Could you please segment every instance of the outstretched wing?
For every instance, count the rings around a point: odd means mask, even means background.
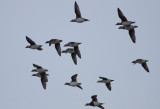
[[[79,84],[77,87],[83,90],[83,89]]]
[[[61,55],[61,50],[60,43],[56,43],[58,44],[55,44],[55,49],[56,47],[57,52],[59,55],[60,57]]]
[[[76,74],[71,77],[72,81],[73,82],[77,82],[77,75],[79,74]]]
[[[106,109],[101,105],[97,106],[102,109]]]
[[[34,64],[32,65],[38,69],[41,69],[42,67],[38,65]]]
[[[109,82],[110,83],[106,83],[106,85],[109,91],[111,91],[111,83]]]
[[[99,77],[99,78],[105,80],[109,80],[107,78],[103,77]]]
[[[44,72],[45,73],[41,73],[41,82],[44,89],[46,89],[46,82],[48,82],[48,79],[46,73]]]
[[[74,49],[79,58],[81,58],[81,54],[78,46],[77,46],[75,47],[74,48]]]
[[[81,15],[79,7],[76,1],[75,2],[75,8],[76,18],[82,17],[81,16]]]
[[[28,37],[26,35],[26,40],[27,40],[29,44],[30,42],[30,45],[36,45],[36,43]]]
[[[136,42],[135,30],[134,29],[130,29],[132,30],[129,30],[129,34],[131,39],[133,42],[133,43],[137,43]]]
[[[146,62],[142,64],[142,66],[148,73],[149,71],[149,69]]]
[[[92,97],[91,95],[92,101],[94,101],[98,102],[97,97],[97,95],[93,95]]]
[[[128,21],[126,17],[125,17],[122,12],[118,7],[117,11],[118,9],[118,14],[119,18],[123,21]]]
[[[77,62],[76,53],[71,53],[72,58],[73,62],[77,65]]]

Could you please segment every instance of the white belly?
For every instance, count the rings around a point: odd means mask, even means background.
[[[107,80],[102,81],[105,83],[108,83],[112,81],[109,79]]]
[[[31,47],[32,49],[36,49],[42,46],[40,45],[32,45]]]
[[[46,69],[37,69],[37,72],[41,73],[46,71],[44,70]]]
[[[121,23],[123,24],[121,25],[128,26],[132,23],[130,21],[126,21]]]
[[[76,82],[71,82],[70,85],[71,86],[75,87],[76,86],[79,84]]]
[[[77,17],[76,22],[80,23],[84,22],[84,19],[82,18],[78,18]]]
[[[127,30],[130,30],[134,28],[131,24],[130,26],[125,26],[126,31]]]
[[[99,106],[101,104],[98,102],[93,102],[94,104],[94,106]]]

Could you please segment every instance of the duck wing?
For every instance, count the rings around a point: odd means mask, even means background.
[[[76,74],[71,77],[72,81],[73,82],[77,82],[77,75],[79,74]]]
[[[97,106],[102,109],[106,109],[101,105]]]
[[[142,66],[148,73],[149,71],[149,69],[146,62],[142,64]]]
[[[57,52],[59,55],[60,57],[61,55],[61,50],[60,43],[56,43],[58,44],[55,44],[55,49],[56,47]]]
[[[38,69],[41,69],[42,67],[38,65],[34,64],[32,65]]]
[[[46,82],[48,82],[48,79],[46,73],[44,72],[45,73],[41,73],[41,82],[44,89],[46,89]]]
[[[77,46],[75,47],[74,48],[74,49],[79,58],[81,58],[81,54],[78,46]]]
[[[131,39],[133,42],[133,43],[137,43],[136,42],[135,30],[134,29],[130,29],[132,30],[129,30],[129,34]]]
[[[26,35],[26,40],[27,40],[29,44],[30,42],[30,45],[36,45],[36,43],[28,37]]]
[[[109,80],[107,78],[103,77],[99,77],[99,78],[105,80]]]
[[[97,95],[93,95],[92,97],[91,95],[92,101],[94,101],[98,102],[97,97]]]
[[[71,53],[71,56],[73,61],[77,66],[77,62],[76,53]]]
[[[76,1],[75,2],[75,7],[74,5],[75,8],[76,18],[80,18],[81,16],[80,9]]]
[[[106,83],[106,85],[109,91],[111,91],[111,83],[109,82],[110,83]]]
[[[123,14],[122,12],[119,8],[117,9],[119,18],[123,21],[129,21],[127,19]]]

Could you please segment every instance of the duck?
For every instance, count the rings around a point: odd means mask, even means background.
[[[34,69],[30,72],[37,72],[41,73],[49,71],[47,69],[43,68],[40,66],[36,64],[33,64],[34,67],[36,67],[36,69]]]
[[[117,29],[123,29],[128,30],[130,37],[133,43],[136,43],[136,39],[134,27],[135,28],[139,27],[135,25],[123,26],[125,25],[121,26]]]
[[[148,72],[149,72],[149,69],[147,65],[148,60],[142,59],[138,59],[134,61],[131,62],[135,64],[137,63],[141,64],[144,69]]]
[[[77,59],[75,50],[73,48],[69,48],[67,49],[62,51],[62,53],[70,53],[73,61],[76,66],[77,64]]]
[[[77,80],[77,75],[79,74],[74,74],[71,78],[71,82],[70,83],[66,83],[63,85],[68,85],[73,87],[77,87],[83,90],[84,89],[80,86],[81,84],[82,83],[78,83]]]
[[[40,78],[41,78],[41,82],[44,89],[46,89],[46,82],[48,82],[48,80],[47,76],[48,76],[50,75],[45,72],[40,73],[38,72],[37,74],[33,74],[32,76],[36,76]]]
[[[128,26],[136,22],[131,21],[128,21],[127,19],[119,8],[117,8],[119,18],[121,19],[121,22],[116,24],[117,25],[121,25]]]
[[[26,35],[26,40],[29,41],[27,42],[31,44],[29,46],[25,46],[27,47],[25,48],[36,49],[40,51],[44,49],[40,48],[42,47],[42,45],[38,45],[32,40],[27,36]]]
[[[85,104],[85,106],[96,106],[102,109],[106,109],[102,106],[104,103],[99,103],[97,99],[97,95],[92,95],[94,96],[91,96],[92,101],[89,103]]]
[[[131,39],[133,43],[136,43],[136,39],[134,27],[135,28],[139,27],[131,24],[136,23],[132,21],[128,21],[127,19],[119,8],[117,8],[119,18],[121,19],[121,22],[116,24],[117,25],[123,25],[118,28],[119,29],[124,29],[129,31],[129,34]]]
[[[80,23],[87,21],[90,21],[88,19],[82,18],[81,14],[80,9],[76,1],[75,2],[74,6],[75,10],[76,18],[71,20],[71,22],[75,22]]]
[[[55,44],[55,47],[57,52],[60,57],[61,55],[61,49],[60,42],[62,42],[62,40],[56,39],[52,39],[48,41],[46,41],[46,45],[48,42],[50,47],[52,44]]]
[[[74,50],[78,57],[81,59],[81,55],[78,45],[82,44],[79,42],[68,42],[68,43],[63,46],[65,47],[69,47],[67,46],[74,47]]]
[[[98,80],[97,83],[105,83],[105,84],[110,92],[111,90],[111,82],[115,80],[112,80],[105,77],[98,77],[103,80]]]

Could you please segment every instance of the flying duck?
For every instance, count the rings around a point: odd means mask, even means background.
[[[77,64],[77,59],[75,51],[73,48],[69,48],[67,49],[62,51],[62,53],[70,53],[73,61],[75,64],[76,66]]]
[[[33,74],[32,76],[36,76],[41,78],[41,82],[44,89],[46,89],[46,82],[48,82],[48,78],[46,77],[50,75],[45,73],[47,72],[40,73],[38,72],[37,74]]]
[[[78,83],[77,80],[77,75],[79,74],[76,74],[71,77],[71,82],[69,83],[65,83],[65,85],[68,85],[73,87],[77,87],[83,90],[81,86],[80,87],[81,83]]]
[[[149,69],[146,62],[148,62],[148,60],[142,59],[138,59],[132,62],[132,63],[136,64],[137,63],[141,64],[144,69],[148,72],[149,72]]]
[[[41,73],[49,71],[46,69],[41,67],[41,66],[34,64],[32,65],[38,69],[33,69],[32,72],[37,72]]]
[[[134,28],[137,28],[139,26],[130,25],[136,22],[128,21],[127,19],[123,14],[121,10],[118,8],[117,9],[119,18],[121,19],[121,23],[117,23],[116,25],[124,25],[122,26],[121,26],[117,29],[125,29],[129,31],[129,34],[131,39],[133,43],[136,43],[136,39],[135,32]]]
[[[56,47],[57,52],[59,55],[60,57],[61,55],[61,51],[60,42],[62,42],[62,40],[56,39],[51,39],[50,41],[46,41],[46,45],[48,42],[50,47],[52,45],[50,44],[55,44],[55,49]]]
[[[102,109],[106,109],[102,106],[104,103],[99,103],[97,99],[97,95],[93,95],[92,97],[91,95],[92,101],[91,102],[86,104],[85,106],[96,106]]]
[[[81,55],[78,45],[82,44],[78,42],[70,42],[66,44],[65,43],[64,47],[71,46],[69,47],[74,47],[74,50],[76,54],[77,54],[80,59],[81,57]]]
[[[27,39],[28,43],[30,43],[30,45],[25,47],[28,48],[40,50],[44,50],[40,47],[42,47],[42,45],[38,45],[32,40],[28,37],[26,35],[26,41]]]
[[[125,25],[121,26],[117,29],[125,29],[129,31],[129,34],[131,39],[133,43],[136,43],[136,39],[134,27],[135,28],[139,27],[134,25],[124,26]]]
[[[119,18],[121,19],[121,22],[116,24],[117,25],[121,25],[128,26],[136,22],[131,21],[128,21],[126,17],[125,17],[122,12],[118,7],[117,9]]]
[[[98,77],[103,80],[99,80],[96,82],[101,83],[105,83],[109,91],[111,91],[111,82],[115,80],[113,80],[103,77]]]
[[[75,10],[76,18],[71,20],[71,22],[74,22],[81,23],[85,21],[89,21],[89,20],[81,17],[81,13],[78,5],[76,1],[75,2],[74,6]]]

